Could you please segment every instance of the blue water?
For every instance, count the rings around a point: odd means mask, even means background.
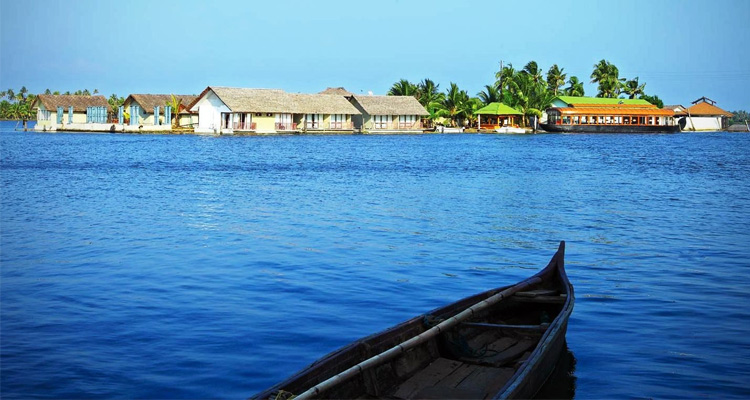
[[[577,302],[566,337],[576,365],[570,372],[576,398],[750,398],[750,134],[702,133],[659,135],[467,135],[216,137],[103,134],[48,134],[13,132],[14,122],[0,125],[1,398],[246,398],[346,343],[475,292],[521,280],[545,265],[560,240],[567,240],[567,271],[576,288]]]

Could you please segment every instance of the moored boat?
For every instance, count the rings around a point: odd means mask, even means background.
[[[580,133],[658,133],[679,132],[680,129],[674,118],[674,110],[658,108],[645,100],[637,99],[595,98],[587,97],[560,96],[553,100],[552,106],[546,110],[547,116],[547,122],[539,125],[547,132]]]
[[[483,292],[411,319],[384,331],[359,340],[331,353],[284,381],[254,396],[255,399],[363,398],[413,399],[418,398],[529,398],[534,396],[554,370],[556,362],[565,347],[567,324],[573,309],[574,293],[564,268],[565,243],[561,242],[558,250],[545,268],[533,276],[516,284]]]

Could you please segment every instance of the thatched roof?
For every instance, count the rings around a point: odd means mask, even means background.
[[[335,88],[329,87],[322,91],[318,93],[321,94],[338,95],[343,96],[353,96],[353,94],[342,87],[337,87]]]
[[[133,102],[137,103],[146,113],[152,113],[155,106],[163,107],[167,104],[172,102],[172,94],[131,94],[124,101],[123,105],[127,108],[130,103]],[[181,98],[181,105],[186,106],[193,102],[197,96],[191,95],[174,95],[179,101]]]
[[[88,96],[82,95],[53,95],[39,94],[32,105],[32,108],[38,107],[38,103],[42,104],[44,108],[51,111],[61,107],[67,112],[69,107],[73,106],[75,112],[86,112],[87,107],[110,107],[105,97],[101,95]]]
[[[287,93],[277,89],[260,89],[217,87],[209,87],[199,96],[202,97],[211,89],[232,112],[263,112],[305,114],[359,114],[358,110],[341,95]]]
[[[425,108],[412,96],[353,96],[354,100],[358,103],[367,114],[372,115],[429,115]]]

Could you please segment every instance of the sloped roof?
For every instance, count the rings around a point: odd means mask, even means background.
[[[136,102],[146,113],[153,112],[154,107],[158,106],[163,108],[167,103],[171,103],[172,99],[172,94],[130,94],[123,104],[126,105],[132,102]],[[181,99],[181,105],[186,106],[193,102],[197,96],[191,95],[174,95],[178,100]]]
[[[32,105],[32,108],[37,107],[39,102],[48,110],[55,110],[59,107],[63,107],[66,112],[70,106],[73,106],[75,112],[86,112],[87,107],[110,107],[105,97],[101,95],[88,96],[82,95],[53,95],[39,94]]]
[[[198,97],[203,97],[207,91],[212,90],[229,109],[235,112],[265,112],[305,114],[359,114],[358,110],[341,95],[287,93],[278,89],[261,89],[218,87],[209,87]]]
[[[486,106],[474,112],[475,115],[483,114],[498,115],[522,115],[522,113],[502,103],[496,102],[492,102]]]
[[[605,115],[621,115],[626,116],[630,115],[651,116],[674,116],[674,111],[670,109],[660,109],[656,107],[633,107],[611,106],[595,106],[593,107],[568,107],[556,108],[564,115]]]
[[[321,94],[337,95],[346,96],[353,96],[353,94],[342,87],[338,87],[334,88],[333,87],[329,87],[324,90],[318,93]]]
[[[370,115],[429,115],[425,108],[412,96],[353,96],[354,100]]]
[[[687,109],[689,115],[694,116],[717,116],[719,115],[729,117],[734,115],[720,108],[706,102],[701,102],[692,106]]]
[[[584,105],[652,105],[648,101],[641,99],[630,99],[608,98],[585,97],[569,96],[559,96],[556,98],[571,106]]]
[[[675,114],[675,116],[679,116],[686,115],[686,109],[684,106],[680,105],[664,105],[663,108],[664,109],[674,110]]]

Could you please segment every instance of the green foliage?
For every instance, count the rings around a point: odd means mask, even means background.
[[[583,82],[581,82],[577,76],[570,76],[572,77],[568,80],[569,86],[563,90],[563,94],[569,96],[576,96],[580,97],[584,96],[585,91],[584,90]]]
[[[744,110],[736,110],[738,111],[733,111],[731,112],[733,115],[728,121],[730,125],[735,124],[744,124],[749,121],[750,121],[750,113]]]
[[[624,83],[622,91],[631,99],[634,99],[645,94],[644,90],[646,83],[639,84],[639,78],[635,77],[634,79],[628,80]]]
[[[482,103],[483,105],[487,105],[494,102],[502,102],[501,93],[497,86],[493,85],[485,85],[485,89],[481,91],[477,94],[478,98]]]
[[[556,96],[560,94],[560,89],[565,83],[567,74],[563,73],[564,68],[559,68],[556,63],[548,70],[547,77],[547,82],[548,90],[552,92]]]
[[[541,115],[541,111],[550,106],[555,96],[555,92],[550,90],[548,81],[542,80],[542,72],[538,65],[535,61],[531,61],[520,71],[516,71],[511,64],[509,64],[496,73],[496,84],[499,88],[501,92],[501,98],[503,103],[519,111],[524,115],[523,120],[524,125],[528,125],[528,117],[534,115]],[[562,70],[558,68],[555,72],[556,66],[550,69],[553,73],[553,81],[562,75]]]
[[[598,83],[598,90],[597,97],[612,98],[616,98],[621,92],[623,85],[624,78],[619,78],[619,72],[618,67],[603,59],[594,65],[594,69],[591,75],[591,83]]]
[[[401,79],[401,80],[395,83],[388,92],[387,95],[394,96],[414,96],[417,92],[417,86],[405,79]]]
[[[166,103],[166,106],[171,106],[172,120],[172,127],[174,128],[178,127],[178,115],[179,109],[182,104],[182,98],[177,99],[175,95],[171,94],[171,100]]]
[[[652,104],[658,106],[656,107],[661,108],[665,107],[663,102],[658,96],[654,95],[655,96],[650,96],[645,94],[641,94],[639,98],[647,101]]]

